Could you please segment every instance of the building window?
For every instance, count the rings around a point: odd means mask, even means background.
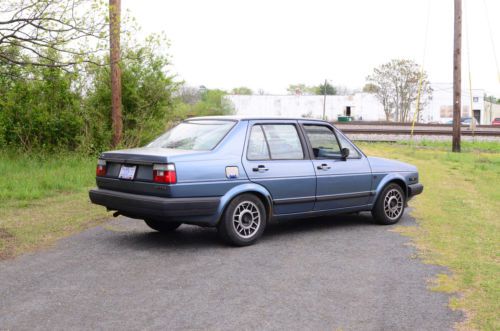
[[[479,97],[473,97],[473,102],[476,102],[474,103],[479,102]]]

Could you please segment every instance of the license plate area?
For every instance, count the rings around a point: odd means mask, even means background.
[[[134,180],[137,167],[138,166],[122,165],[118,176],[119,179],[130,180]]]

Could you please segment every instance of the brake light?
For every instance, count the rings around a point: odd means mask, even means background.
[[[104,160],[99,159],[97,164],[96,171],[96,176],[105,176],[106,174],[106,161]]]
[[[156,164],[154,165],[153,166],[153,178],[154,182],[160,183],[171,184],[175,184],[176,182],[176,174],[175,165],[173,164]]]

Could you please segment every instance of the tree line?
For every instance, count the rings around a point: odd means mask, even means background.
[[[96,0],[22,0],[18,1],[0,0],[0,147],[27,150],[69,150],[93,153],[110,148],[112,131],[111,110],[111,90],[108,37],[109,16],[107,4]],[[139,29],[131,17],[124,16],[122,20],[121,51],[123,130],[122,146],[134,146],[143,145],[165,130],[169,123],[191,116],[228,114],[233,110],[224,100],[225,91],[188,87],[171,72],[172,65],[168,50],[169,41],[163,35],[153,34],[140,41],[134,37]]]
[[[54,150],[73,150],[92,153],[110,148],[112,139],[110,62],[109,51],[109,6],[99,0],[0,0],[0,147],[19,148],[26,151],[35,149]],[[187,86],[171,72],[172,65],[168,50],[169,41],[163,35],[153,34],[141,40],[135,38],[139,29],[131,16],[121,17],[121,59],[123,146],[143,145],[163,131],[173,122],[192,116],[229,114],[233,111],[224,97],[227,91]],[[418,96],[421,109],[433,94],[425,72],[415,62],[408,60],[394,60],[374,69],[362,91],[373,93],[383,106],[387,120],[408,121]],[[335,95],[347,93],[346,89],[326,82],[317,85],[291,84],[286,90],[291,94]],[[229,93],[245,95],[255,94],[250,88],[242,86],[232,89]],[[265,94],[261,89],[257,94]]]

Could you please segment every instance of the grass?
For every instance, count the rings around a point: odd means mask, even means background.
[[[424,193],[411,202],[413,216],[417,219],[420,227],[400,227],[398,231],[413,238],[422,258],[425,262],[448,267],[451,273],[438,275],[433,281],[432,289],[455,294],[449,303],[452,308],[464,310],[469,318],[457,328],[466,329],[499,330],[500,326],[498,316],[500,309],[500,239],[499,235],[500,185],[500,143],[464,143],[463,148],[466,152],[459,154],[447,152],[451,149],[449,143],[424,142],[416,146],[406,143],[359,143],[360,147],[369,155],[393,158],[414,164],[419,167],[420,179],[425,186]],[[94,185],[95,158],[78,156],[73,154],[59,155],[16,156],[11,153],[1,153],[0,158],[0,200],[0,259],[15,256],[21,253],[51,244],[60,238],[99,223],[107,216],[104,208],[90,205],[86,190]]]
[[[479,151],[486,152],[500,153],[500,143],[496,141],[461,141],[461,152],[477,152]],[[438,149],[442,150],[447,151],[451,150],[451,141],[447,141],[427,140],[423,139],[415,143],[408,141],[404,141],[398,142],[399,145],[403,145],[410,146],[415,145],[421,149],[424,148]]]
[[[68,192],[80,192],[93,185],[94,181],[96,158],[92,157],[86,157],[75,154],[49,155],[37,154],[33,156],[21,155],[15,155],[12,151],[8,152],[4,152],[0,151],[0,193],[0,200],[11,202],[24,202],[28,203],[34,200]]]
[[[363,143],[359,146],[369,155],[387,157],[401,160],[418,166],[421,180],[425,187],[424,192],[410,203],[413,208],[412,213],[419,223],[419,227],[399,227],[399,231],[413,238],[422,258],[425,262],[448,267],[452,274],[440,274],[433,281],[432,290],[455,293],[450,302],[451,308],[464,310],[468,319],[456,327],[460,329],[500,330],[498,314],[500,307],[500,216],[500,144],[466,144],[465,148],[468,152],[458,154],[449,152],[451,148],[448,144],[428,143],[423,146],[412,147],[407,144]]]
[[[13,152],[0,151],[0,202],[0,259],[13,257],[19,254],[52,244],[58,239],[81,230],[97,223],[106,216],[105,210],[91,204],[88,199],[87,190],[94,185],[95,177],[95,157],[85,157],[74,154],[56,155],[45,155],[37,154],[31,157],[20,155],[16,156]]]

